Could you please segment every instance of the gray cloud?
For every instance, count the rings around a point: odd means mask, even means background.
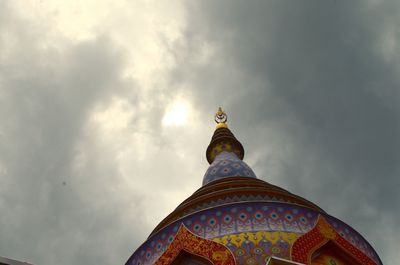
[[[103,185],[114,185],[119,174],[111,161],[96,153],[92,146],[86,149],[89,161],[86,168],[79,170],[80,175],[73,168],[76,159],[80,155],[78,145],[84,134],[84,130],[90,113],[97,104],[107,104],[111,95],[126,94],[126,85],[119,74],[124,65],[124,60],[116,48],[106,36],[77,44],[65,43],[66,49],[41,49],[42,34],[30,29],[21,18],[13,17],[13,12],[3,4],[1,20],[4,27],[0,49],[6,51],[0,65],[0,151],[1,185],[0,192],[0,209],[3,214],[0,223],[0,255],[21,259],[37,264],[65,264],[69,263],[82,264],[111,264],[116,259],[124,260],[118,253],[108,250],[109,245],[119,246],[121,253],[125,246],[134,244],[135,238],[127,237],[128,231],[123,208],[113,208],[115,204],[127,205],[121,197],[113,196]],[[13,47],[7,47],[10,39],[14,42]],[[107,200],[98,199],[99,196],[107,196]],[[131,199],[135,200],[135,196],[131,194]]]
[[[395,247],[398,236],[396,226],[400,217],[396,209],[400,199],[397,190],[399,186],[399,122],[398,33],[391,30],[398,27],[400,22],[396,15],[400,7],[397,2],[335,1],[253,1],[244,3],[239,1],[205,1],[189,4],[190,26],[187,31],[186,55],[182,56],[182,63],[185,67],[176,72],[174,80],[195,84],[197,101],[205,110],[223,103],[231,115],[233,128],[248,150],[247,158],[261,178],[282,186],[317,203],[330,213],[347,222],[360,231],[378,251],[385,263],[395,263]],[[192,59],[193,54],[201,54],[207,44],[214,49],[209,61],[203,65]]]

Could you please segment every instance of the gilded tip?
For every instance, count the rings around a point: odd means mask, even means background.
[[[227,119],[227,114],[223,111],[221,107],[219,107],[219,108],[215,115],[215,121],[217,124],[217,128],[227,128],[227,123],[226,125]]]

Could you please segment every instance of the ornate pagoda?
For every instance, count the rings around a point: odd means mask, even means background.
[[[205,154],[210,165],[203,178],[203,185],[184,201],[157,226],[146,241],[135,251],[125,265],[187,265],[192,264],[201,265],[268,264],[272,265],[289,264],[336,265],[383,265],[379,257],[373,248],[357,231],[338,219],[330,215],[313,203],[303,198],[257,178],[254,172],[244,161],[244,148],[227,127],[227,116],[220,107],[215,116],[217,127]]]

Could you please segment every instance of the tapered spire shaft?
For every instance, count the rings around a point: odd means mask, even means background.
[[[215,115],[215,119],[217,126],[206,152],[207,161],[211,164],[214,160],[216,156],[220,153],[224,151],[231,152],[236,154],[238,158],[242,160],[244,156],[244,150],[242,145],[228,128],[227,121],[227,114],[223,111],[221,107],[220,107]]]

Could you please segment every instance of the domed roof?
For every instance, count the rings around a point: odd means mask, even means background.
[[[169,264],[178,246],[190,252],[187,246],[183,247],[182,243],[176,242],[192,233],[191,240],[197,241],[208,240],[219,244],[216,248],[226,247],[227,253],[231,255],[236,264],[266,264],[268,258],[274,256],[285,259],[310,264],[311,258],[318,254],[318,259],[325,259],[329,257],[339,265],[343,260],[350,264],[363,264],[378,265],[382,264],[377,254],[367,241],[358,233],[348,225],[324,212],[321,208],[307,200],[257,178],[249,166],[243,162],[244,150],[241,144],[226,126],[226,118],[219,123],[206,152],[207,158],[210,165],[203,179],[203,186],[184,201],[155,228],[145,243],[136,250],[125,265]],[[227,115],[220,110],[220,116]],[[210,246],[216,243],[205,243]]]
[[[206,172],[203,179],[203,185],[207,184],[213,181],[224,178],[235,176],[240,176],[247,177],[256,178],[256,176],[251,168],[244,162],[238,158],[236,154],[231,152],[224,151],[217,155],[217,156],[212,163]]]

